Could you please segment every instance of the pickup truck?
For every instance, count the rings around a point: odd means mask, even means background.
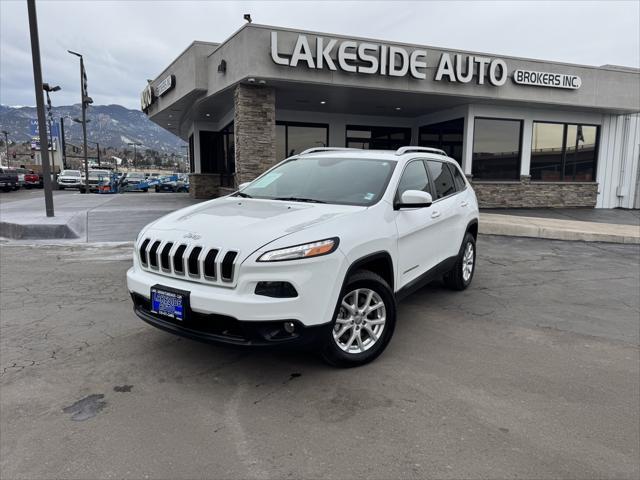
[[[28,189],[33,188],[43,188],[43,178],[40,174],[36,173],[32,170],[29,170],[28,173],[24,173],[24,187]]]
[[[13,190],[17,190],[19,187],[18,175],[10,171],[9,169],[2,167],[0,170],[0,190],[7,192]]]

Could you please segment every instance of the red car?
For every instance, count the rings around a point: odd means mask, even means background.
[[[38,188],[42,188],[43,186],[42,176],[35,172],[31,170],[29,172],[24,174],[24,187],[28,189],[35,187]]]

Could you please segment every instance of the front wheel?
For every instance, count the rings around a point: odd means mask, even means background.
[[[447,286],[455,290],[464,290],[469,286],[475,273],[476,255],[476,242],[474,236],[470,233],[466,233],[456,262],[452,269],[444,276],[444,281]]]
[[[373,272],[363,270],[355,273],[348,278],[339,298],[331,329],[327,333],[322,350],[322,357],[328,363],[334,366],[346,368],[360,366],[372,361],[384,351],[394,332],[396,317],[395,299],[392,290],[384,279]]]

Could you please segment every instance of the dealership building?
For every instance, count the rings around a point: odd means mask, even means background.
[[[229,193],[236,185],[251,180],[284,158],[308,148],[322,146],[367,149],[395,149],[409,144],[442,149],[459,163],[475,188],[482,207],[557,207],[640,208],[640,70],[612,65],[587,66],[295,30],[248,23],[222,43],[194,42],[154,80],[149,81],[141,96],[142,108],[153,122],[188,141],[192,195],[202,199]]]

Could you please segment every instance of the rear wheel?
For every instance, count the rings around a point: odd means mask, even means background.
[[[331,330],[327,330],[327,336],[324,340],[322,351],[322,357],[328,363],[334,366],[346,368],[363,365],[373,360],[383,352],[392,337],[396,318],[395,301],[392,290],[383,278],[373,272],[361,270],[355,273],[349,277],[340,295]]]
[[[476,244],[474,236],[470,233],[466,233],[456,262],[454,266],[444,277],[444,281],[447,286],[456,290],[464,290],[470,285],[475,271],[476,257]]]

